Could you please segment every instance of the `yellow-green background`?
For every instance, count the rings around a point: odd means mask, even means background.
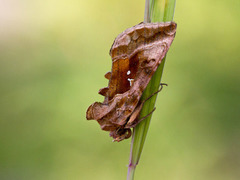
[[[88,106],[95,101],[103,101],[102,97],[97,94],[98,89],[107,86],[107,81],[103,76],[111,67],[111,60],[108,52],[115,37],[125,29],[139,23],[143,20],[145,0],[48,0],[44,1],[36,0],[3,0],[0,4],[0,180],[121,180],[126,178],[128,160],[130,145],[130,140],[126,140],[120,143],[113,143],[107,132],[101,131],[98,124],[94,121],[86,121],[85,112]],[[163,81],[169,84],[159,95],[144,150],[135,176],[136,180],[236,180],[240,178],[240,47],[240,0],[208,0],[196,1],[188,0],[182,1],[178,0],[176,5],[175,20],[178,24],[177,36],[168,54],[163,77]]]

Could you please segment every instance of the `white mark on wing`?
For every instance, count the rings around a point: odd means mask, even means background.
[[[127,72],[127,75],[130,75],[131,71],[129,69]]]
[[[130,86],[132,86],[132,82],[134,79],[127,78],[129,79],[126,79],[130,82]]]

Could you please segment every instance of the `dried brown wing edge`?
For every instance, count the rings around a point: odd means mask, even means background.
[[[131,38],[129,42],[129,38],[123,43],[118,43],[119,39],[124,38],[124,36],[130,36],[128,35],[132,33],[132,38],[136,40],[138,38],[136,32],[142,28],[149,28],[153,30],[151,31],[157,31],[156,28],[160,27],[160,29],[165,27],[164,26],[167,24],[168,26],[172,24],[174,28],[170,29],[170,31],[167,27],[164,31],[164,33],[174,37],[176,30],[176,24],[172,22],[168,22],[170,23],[147,23],[142,23],[133,27],[128,29],[119,35],[115,40],[110,51],[110,56],[113,50],[113,49],[128,45],[131,41]],[[131,58],[136,52],[140,50],[141,49],[135,49],[135,52],[133,52],[130,54],[126,54],[122,55],[122,58],[127,57]],[[114,128],[116,128],[120,128],[118,127],[119,126],[115,127],[115,124],[111,122],[110,118],[108,122],[108,125],[113,127],[110,131],[113,132],[111,131],[116,131],[116,129],[114,130]],[[151,35],[147,35],[148,33],[147,34],[144,30],[142,35],[148,38],[152,36]],[[150,80],[150,78],[149,77],[149,81],[144,83],[145,85],[141,89],[141,91],[143,91],[147,85]],[[112,55],[112,60],[115,61],[117,61],[120,56],[116,57],[113,57]],[[107,113],[104,113],[105,115],[111,111],[112,110],[114,110],[113,106],[110,111],[109,108]],[[130,90],[129,90],[125,92],[127,94],[131,94]],[[147,47],[142,47],[141,50],[145,50],[143,49]],[[106,92],[102,93],[106,96]],[[109,102],[108,101],[109,105],[111,104],[110,100]],[[119,137],[124,137],[121,135],[119,135]],[[97,120],[99,122],[101,118]],[[109,82],[110,84],[111,79],[111,77]],[[155,72],[155,68],[153,71]],[[86,112],[88,113],[89,110]],[[164,57],[163,55],[162,59]],[[170,46],[171,42],[169,45]],[[104,91],[106,90],[101,90]],[[115,97],[112,100],[114,99]]]

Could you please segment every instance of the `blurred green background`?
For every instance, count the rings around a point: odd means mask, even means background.
[[[85,112],[88,106],[95,101],[102,101],[103,97],[97,94],[98,89],[107,86],[107,80],[102,76],[111,69],[111,59],[108,53],[115,37],[125,29],[143,21],[145,0],[123,0],[119,1],[105,0],[50,0],[46,1],[34,0],[1,0],[0,5],[0,180],[76,180],[80,179],[121,180],[126,178],[128,160],[131,140],[126,140],[120,143],[113,143],[107,132],[101,131],[99,125],[94,121],[86,121]],[[236,0],[211,1],[207,0],[197,1],[186,0],[176,2],[175,20],[178,24],[177,36],[168,54],[163,77],[163,82],[170,84],[159,95],[147,139],[140,162],[136,171],[136,180],[154,179],[171,180],[236,180],[240,178],[240,42],[239,30],[240,26],[240,1]]]

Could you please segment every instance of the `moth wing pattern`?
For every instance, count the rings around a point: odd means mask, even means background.
[[[143,92],[151,79],[152,76],[161,63],[174,39],[176,31],[176,22],[167,22],[165,23],[141,23],[126,30],[117,36],[110,50],[110,55],[112,59],[112,71],[105,74],[105,78],[109,80],[108,87],[99,90],[99,94],[103,95],[105,98],[103,103],[96,102],[89,106],[86,115],[88,120],[93,119],[98,121],[102,130],[110,131],[110,136],[112,136],[116,142],[131,137],[131,132],[130,128],[135,127],[138,123],[138,115],[142,107],[140,100]]]

